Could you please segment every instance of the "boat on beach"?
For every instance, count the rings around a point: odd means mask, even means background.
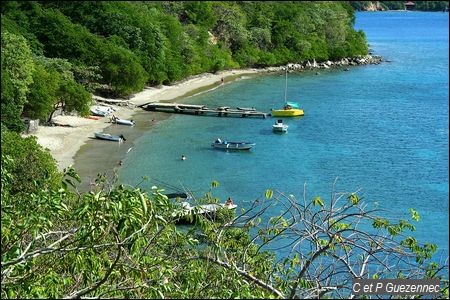
[[[248,150],[255,146],[255,143],[249,142],[237,142],[223,141],[219,138],[214,141],[215,142],[210,145],[213,147],[218,149],[231,150]]]
[[[278,119],[272,127],[274,132],[287,132],[288,128],[288,125],[284,124],[282,120],[283,119]]]
[[[111,122],[119,125],[123,125],[134,126],[135,124],[136,123],[132,120],[122,119],[118,118],[113,115],[112,119],[111,117]]]
[[[90,109],[91,113],[97,116],[99,116],[103,117],[107,116],[115,110],[110,107],[106,106],[102,106],[96,105],[98,106],[92,106]]]
[[[120,135],[113,135],[105,133],[99,132],[95,132],[95,137],[98,139],[113,141],[117,142],[121,142],[126,140],[124,136],[122,134]]]

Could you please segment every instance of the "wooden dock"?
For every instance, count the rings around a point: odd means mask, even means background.
[[[198,115],[206,115],[222,117],[259,117],[266,118],[267,114],[262,112],[256,111],[256,108],[232,108],[225,106],[220,107],[213,109],[206,107],[208,106],[202,105],[187,104],[173,103],[151,102],[144,104],[138,106],[145,110],[172,113],[176,113]]]

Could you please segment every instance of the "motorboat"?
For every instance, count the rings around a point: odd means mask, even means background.
[[[280,119],[278,119],[275,123],[274,125],[273,123],[273,131],[278,132],[287,132],[288,128],[288,125],[284,124],[282,120]]]
[[[126,140],[124,136],[122,134],[120,135],[113,135],[105,133],[99,132],[95,132],[95,137],[98,139],[113,141],[117,142],[121,142]]]
[[[238,142],[224,141],[219,138],[218,137],[211,145],[212,147],[220,149],[229,150],[248,150],[255,146],[255,143],[249,142]]]

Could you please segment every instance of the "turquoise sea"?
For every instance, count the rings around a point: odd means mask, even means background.
[[[448,256],[449,230],[449,163],[448,158],[449,110],[449,13],[413,12],[357,12],[355,28],[365,31],[372,53],[383,56],[385,62],[378,65],[350,67],[348,72],[340,69],[293,73],[288,75],[288,100],[300,102],[305,112],[304,118],[283,120],[290,126],[287,134],[274,134],[271,129],[274,119],[204,117],[184,115],[171,115],[136,140],[132,150],[127,154],[119,171],[119,181],[132,185],[140,184],[144,175],[150,179],[140,185],[145,189],[163,182],[176,187],[189,189],[201,196],[208,191],[214,179],[221,185],[212,192],[223,201],[230,196],[241,207],[248,207],[252,201],[263,197],[267,188],[302,198],[305,183],[307,199],[319,196],[325,201],[329,200],[336,179],[336,191],[345,192],[358,191],[367,203],[388,209],[392,217],[406,217],[411,206],[420,212],[421,220],[414,235],[420,240],[436,243],[444,255]],[[284,99],[285,76],[271,74],[245,78],[192,97],[177,100],[182,103],[205,104],[209,106],[252,107],[265,112],[282,106]],[[236,153],[213,150],[210,145],[218,136],[223,139],[253,141],[257,145],[249,151]],[[147,112],[149,120],[156,113]],[[184,155],[188,158],[183,162],[180,155]]]

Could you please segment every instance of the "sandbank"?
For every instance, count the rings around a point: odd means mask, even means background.
[[[62,170],[74,164],[74,157],[81,147],[94,136],[94,132],[101,131],[111,125],[109,117],[103,117],[96,120],[77,116],[59,115],[52,119],[59,124],[69,125],[67,126],[39,126],[35,133],[29,134],[36,136],[39,144],[48,149],[57,163],[58,169]],[[131,118],[134,114],[143,110],[136,106],[153,101],[173,101],[180,97],[192,94],[193,92],[206,87],[219,85],[223,79],[227,82],[243,75],[261,73],[261,70],[255,69],[244,69],[240,70],[230,70],[218,72],[214,74],[209,73],[193,76],[169,86],[153,87],[147,87],[142,91],[132,96],[128,101],[131,105],[131,107],[107,104],[111,107],[115,109],[114,115],[120,118],[127,119]],[[101,97],[94,96],[94,100]],[[110,100],[120,100],[118,99],[107,99]]]

